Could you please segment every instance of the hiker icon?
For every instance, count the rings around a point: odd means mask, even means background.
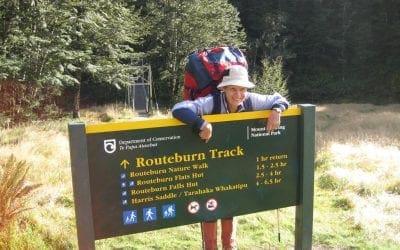
[[[149,208],[144,208],[143,211],[143,219],[145,222],[152,221],[156,220],[157,218],[156,207],[151,207]]]
[[[137,223],[137,211],[135,210],[128,210],[123,212],[123,221],[124,225],[127,225]]]
[[[171,218],[175,217],[176,213],[175,206],[175,204],[170,204],[162,206],[163,216],[163,218]]]

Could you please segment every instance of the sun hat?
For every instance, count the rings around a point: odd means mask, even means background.
[[[228,69],[229,71],[228,75],[224,76],[221,83],[217,86],[218,89],[222,89],[223,87],[233,85],[248,88],[253,88],[255,87],[254,83],[250,82],[248,78],[248,74],[247,70],[244,66],[238,65],[233,65]]]

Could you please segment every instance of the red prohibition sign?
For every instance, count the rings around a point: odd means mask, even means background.
[[[206,209],[210,211],[214,211],[218,206],[218,203],[216,199],[212,198],[208,200],[207,199],[206,205]]]
[[[198,202],[197,201],[193,201],[189,203],[187,207],[189,213],[194,214],[198,212],[200,208],[200,206]]]

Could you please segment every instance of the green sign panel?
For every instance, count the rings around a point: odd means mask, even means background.
[[[151,120],[125,123],[85,126],[87,158],[90,202],[86,203],[90,210],[92,219],[94,239],[99,239],[216,219],[224,218],[278,208],[300,205],[301,146],[302,136],[300,132],[301,112],[300,108],[291,108],[283,114],[280,128],[272,132],[266,131],[265,124],[269,111],[243,113],[237,114],[204,116],[213,126],[213,138],[206,144],[187,126],[174,119]],[[80,184],[75,182],[74,190],[78,189]]]

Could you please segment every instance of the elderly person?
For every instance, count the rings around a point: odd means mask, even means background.
[[[270,131],[279,128],[281,112],[287,109],[289,105],[288,101],[278,93],[271,95],[265,95],[249,92],[248,89],[252,89],[255,85],[249,81],[247,69],[239,65],[230,66],[228,75],[224,76],[221,82],[217,87],[220,92],[196,99],[192,101],[183,101],[175,104],[172,110],[172,115],[181,121],[191,126],[201,139],[208,142],[212,136],[212,125],[200,117],[209,114],[223,114],[259,110],[273,110],[268,119],[266,125],[267,130]],[[223,249],[236,249],[235,231],[235,224],[233,218],[221,219],[221,237]],[[201,222],[203,245],[203,249],[217,249],[217,221]]]

